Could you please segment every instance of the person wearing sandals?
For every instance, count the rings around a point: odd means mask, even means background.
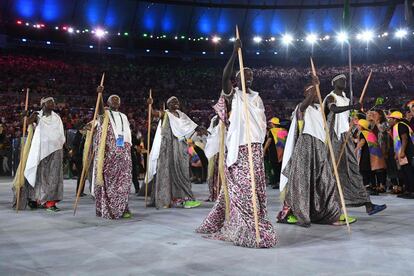
[[[338,159],[343,146],[345,145],[344,151],[338,166],[338,171],[344,194],[346,205],[350,207],[358,207],[365,206],[368,215],[373,215],[386,209],[387,207],[385,204],[381,205],[373,204],[367,191],[363,183],[363,178],[359,171],[359,167],[355,152],[355,148],[352,139],[346,139],[350,125],[350,110],[361,110],[361,103],[350,104],[350,100],[346,95],[344,91],[346,87],[346,77],[343,73],[334,77],[331,83],[334,89],[324,100],[325,113],[327,117],[328,126],[331,130],[330,135],[336,158]],[[330,162],[332,166],[337,165]]]
[[[282,173],[280,183],[281,198],[283,202],[282,210],[278,214],[277,219],[279,223],[283,223],[296,224],[305,227],[310,227],[312,223],[324,224],[341,225],[345,225],[345,217],[341,215],[341,208],[336,183],[330,163],[327,157],[328,153],[326,143],[326,135],[320,106],[317,102],[316,87],[319,83],[318,79],[314,78],[311,84],[307,85],[304,90],[305,100],[297,106],[292,116],[292,123],[289,132],[283,157]],[[357,219],[349,217],[351,223]]]
[[[65,137],[63,125],[61,118],[53,111],[55,107],[55,103],[53,97],[41,98],[41,104],[42,110],[31,115],[28,120],[28,124],[36,124],[31,143],[26,165],[24,172],[24,176],[30,185],[28,195],[30,201],[29,205],[32,209],[40,207],[52,212],[58,212],[60,209],[55,205],[63,199],[63,146],[65,142]]]
[[[158,208],[182,207],[188,209],[201,206],[201,202],[196,200],[193,194],[189,173],[189,157],[186,140],[190,138],[196,133],[201,136],[207,134],[207,130],[193,122],[186,114],[180,111],[180,103],[177,97],[173,96],[166,101],[168,110],[159,111],[153,109],[152,116],[160,118],[149,157],[150,159],[146,177],[152,186],[151,198],[149,206]],[[150,97],[147,102],[152,105],[153,101]]]

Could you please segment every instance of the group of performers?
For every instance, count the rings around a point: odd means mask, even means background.
[[[234,76],[234,64],[242,43],[237,39],[231,56],[223,72],[222,89],[219,99],[213,107],[215,114],[208,129],[198,125],[180,110],[180,103],[177,97],[170,97],[166,102],[167,109],[151,110],[151,115],[159,120],[148,156],[145,181],[148,185],[149,199],[147,206],[162,208],[180,207],[193,208],[200,206],[193,193],[189,170],[189,145],[195,150],[191,138],[205,136],[206,140],[204,151],[208,164],[203,173],[208,175],[210,195],[209,200],[216,203],[196,231],[208,238],[229,241],[238,246],[268,248],[277,245],[278,236],[268,216],[266,190],[267,180],[274,188],[279,187],[282,205],[277,217],[278,222],[308,227],[313,223],[339,225],[355,222],[356,218],[347,216],[341,204],[339,189],[342,185],[343,196],[347,207],[365,207],[368,215],[373,215],[384,210],[388,206],[372,204],[367,186],[376,191],[384,189],[387,167],[395,159],[407,191],[402,197],[414,198],[414,135],[412,123],[405,120],[401,112],[395,111],[387,116],[376,110],[369,112],[365,118],[361,118],[362,103],[352,104],[346,94],[346,76],[341,74],[332,79],[333,89],[322,102],[318,101],[319,81],[316,75],[304,89],[304,100],[294,109],[290,130],[282,127],[279,119],[275,117],[267,121],[264,106],[258,92],[252,90],[253,71],[245,67]],[[85,127],[85,149],[92,149],[78,158],[81,165],[90,176],[96,207],[96,216],[109,219],[131,218],[128,202],[133,175],[131,156],[132,136],[127,116],[120,112],[121,98],[116,95],[110,95],[105,108],[102,96],[98,96],[97,117]],[[43,208],[52,212],[60,211],[56,204],[63,199],[63,147],[65,140],[63,125],[59,116],[54,111],[54,98],[42,98],[41,103],[42,110],[31,114],[27,121],[29,127],[14,185],[15,197],[13,206],[19,209],[29,208]],[[328,139],[332,146],[336,161],[329,156]],[[393,147],[383,148],[383,141],[391,140]],[[101,83],[97,90],[98,95],[102,95],[104,87]],[[414,102],[410,102],[410,109],[414,114]],[[264,162],[264,155],[268,156],[266,169]],[[149,97],[147,104],[152,106],[153,100]],[[389,157],[391,150],[395,155]],[[355,116],[354,110],[360,111]]]

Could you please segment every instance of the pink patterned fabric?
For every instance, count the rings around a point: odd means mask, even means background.
[[[116,146],[115,141],[115,136],[111,126],[109,126],[107,136],[104,165],[103,171],[104,175],[104,185],[102,186],[95,185],[96,211],[96,216],[109,219],[116,219],[121,218],[125,211],[129,211],[128,206],[128,201],[132,180],[131,144],[125,142],[125,147],[121,148]],[[96,137],[100,137],[102,132],[102,128],[98,128],[98,132]],[[95,139],[95,149],[97,149],[97,145],[99,145],[99,139]]]
[[[271,223],[267,217],[265,177],[263,161],[262,145],[255,142],[252,146],[257,198],[257,202],[259,222],[260,244],[256,244],[256,236],[253,212],[252,196],[247,146],[239,146],[238,162],[226,169],[226,174],[229,192],[230,202],[230,220],[225,222],[225,211],[224,194],[222,190],[219,197],[215,205],[200,227],[195,230],[199,233],[210,234],[210,238],[232,242],[236,245],[246,247],[252,247],[267,248],[275,246],[278,240],[276,233]]]

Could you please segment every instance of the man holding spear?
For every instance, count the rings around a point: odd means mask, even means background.
[[[258,93],[252,90],[253,73],[251,69],[241,66],[241,72],[236,73],[237,87],[233,87],[231,80],[235,59],[239,53],[239,64],[243,64],[241,58],[241,42],[239,38],[235,41],[233,54],[224,69],[222,83],[222,98],[226,99],[222,107],[222,112],[226,117],[230,113],[225,140],[227,151],[225,163],[225,173],[230,204],[229,209],[229,218],[225,221],[225,198],[222,191],[216,204],[201,226],[196,231],[200,233],[212,234],[212,238],[222,240],[229,241],[238,246],[257,248],[267,248],[275,246],[277,242],[277,237],[274,229],[267,217],[266,185],[265,180],[262,145],[266,135],[266,120],[263,103]]]
[[[29,125],[34,124],[36,125],[33,137],[31,142],[26,165],[24,171],[24,175],[28,182],[34,189],[34,194],[29,195],[30,200],[35,204],[31,206],[33,208],[41,206],[52,212],[56,212],[60,210],[55,204],[63,199],[63,146],[65,142],[65,137],[63,125],[60,117],[52,110],[56,107],[53,97],[41,98],[41,104],[42,110],[31,115],[28,120]]]
[[[98,109],[99,116],[98,121],[97,132],[95,138],[95,160],[94,164],[95,182],[96,216],[108,219],[130,218],[131,216],[128,205],[129,196],[132,180],[132,172],[131,149],[132,142],[130,126],[127,116],[119,111],[121,100],[119,96],[115,95],[111,95],[107,101],[109,108],[105,109],[101,99]],[[103,86],[98,86],[98,95],[102,94]]]
[[[334,89],[324,100],[324,106],[329,128],[334,130],[330,134],[335,155],[339,159],[336,164],[331,165],[337,166],[339,175],[344,191],[344,197],[347,205],[355,207],[366,206],[366,211],[370,216],[386,209],[386,205],[377,205],[372,203],[366,189],[363,184],[363,179],[359,171],[359,167],[357,159],[355,155],[355,147],[349,137],[349,131],[350,125],[349,120],[350,110],[359,110],[362,106],[362,96],[358,103],[354,104],[350,104],[350,100],[346,95],[344,91],[346,87],[346,77],[343,73],[334,77],[331,83]],[[366,91],[367,82],[364,89]]]

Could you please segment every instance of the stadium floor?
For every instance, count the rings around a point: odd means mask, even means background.
[[[164,209],[144,208],[144,199],[130,195],[130,208],[134,215],[132,219],[113,221],[96,218],[93,200],[89,197],[81,198],[77,215],[73,216],[72,206],[74,201],[75,180],[64,180],[65,188],[64,199],[58,206],[63,210],[58,213],[49,213],[43,210],[14,212],[10,207],[12,196],[10,187],[12,179],[0,178],[0,275],[185,275],[412,275],[414,268],[414,200],[399,199],[390,195],[372,197],[373,203],[386,203],[389,209],[373,217],[366,216],[364,208],[349,209],[350,214],[359,218],[358,222],[352,225],[352,235],[348,234],[345,227],[314,225],[309,228],[287,225],[275,224],[275,217],[280,205],[277,190],[268,189],[268,198],[269,215],[277,230],[280,240],[277,247],[270,249],[250,249],[233,246],[229,243],[206,239],[193,231],[210,211],[212,203],[203,203],[202,207],[195,209]],[[193,185],[194,193],[200,199],[206,199],[208,193],[207,184]]]

